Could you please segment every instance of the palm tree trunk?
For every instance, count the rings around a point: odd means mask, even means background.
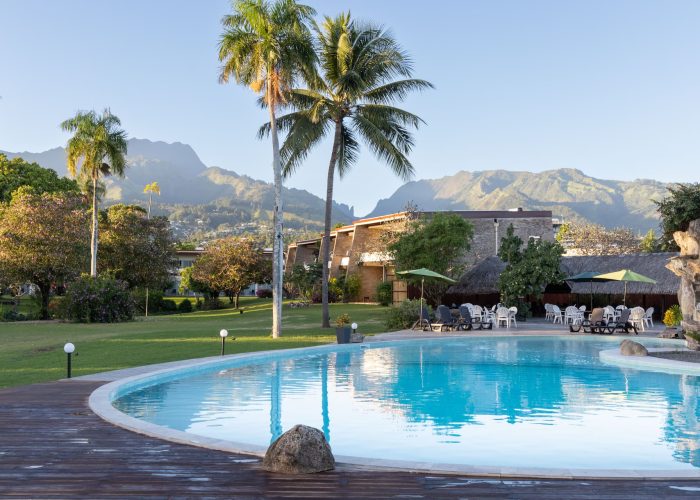
[[[90,272],[92,277],[96,277],[97,273],[98,228],[98,213],[96,189],[97,183],[97,177],[93,174],[93,189],[92,212],[92,222],[91,245],[91,263]]]
[[[332,211],[334,176],[338,150],[340,145],[342,130],[342,125],[340,121],[336,121],[335,132],[332,153],[328,168],[327,179],[327,189],[325,205],[325,212],[324,233],[322,243],[322,322],[321,328],[330,328],[329,300],[328,295],[329,268],[328,263],[330,259],[330,238]]]
[[[272,337],[277,338],[281,336],[282,307],[283,255],[283,232],[282,179],[282,169],[278,133],[276,122],[274,100],[272,96],[272,86],[268,84],[268,107],[270,115],[270,131],[272,140],[273,154],[274,198],[273,223],[274,227],[273,242],[273,277],[272,282],[273,300]]]

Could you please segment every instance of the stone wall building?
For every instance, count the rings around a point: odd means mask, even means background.
[[[386,247],[392,236],[404,230],[412,214],[401,212],[378,217],[361,219],[332,231],[330,240],[331,254],[329,264],[330,276],[338,278],[354,274],[360,276],[361,288],[357,300],[366,302],[375,301],[377,284],[384,281],[394,282],[394,301],[398,302],[406,298],[406,284],[396,280],[392,258],[388,253]],[[526,211],[519,209],[511,211],[453,211],[447,212],[461,216],[473,224],[474,233],[470,251],[464,256],[468,266],[472,266],[486,258],[497,254],[499,242],[505,235],[508,227],[512,224],[516,235],[526,241],[531,238],[553,241],[552,215],[551,211]],[[285,268],[288,273],[294,265],[317,262],[321,251],[321,237],[290,244],[287,251]],[[422,212],[417,215],[429,217],[436,212]]]

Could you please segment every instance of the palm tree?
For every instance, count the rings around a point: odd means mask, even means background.
[[[221,83],[227,83],[232,76],[237,83],[249,86],[254,92],[261,94],[260,104],[268,109],[271,123],[270,132],[272,139],[275,206],[273,213],[273,316],[272,337],[279,338],[281,331],[283,263],[283,245],[282,166],[276,120],[276,111],[285,104],[285,92],[300,74],[311,75],[316,59],[311,35],[308,25],[315,12],[311,7],[298,4],[293,0],[277,0],[273,3],[263,0],[237,0],[234,4],[234,13],[221,19],[224,30],[219,43],[219,59],[222,64],[219,79]]]
[[[308,82],[309,89],[291,89],[288,94],[288,102],[298,110],[279,117],[277,123],[279,128],[289,132],[280,154],[285,162],[284,173],[288,176],[304,161],[310,150],[329,133],[333,133],[333,143],[328,167],[324,233],[322,243],[323,266],[322,291],[323,312],[322,327],[329,327],[328,282],[333,186],[336,170],[341,178],[358,160],[360,138],[378,158],[386,163],[395,174],[407,181],[413,174],[413,167],[407,157],[414,144],[410,128],[417,128],[423,121],[417,116],[392,105],[401,101],[412,91],[433,88],[428,81],[411,78],[412,70],[411,61],[388,32],[377,26],[354,22],[348,12],[333,18],[326,17],[321,26],[315,25],[321,69],[321,77]],[[261,127],[260,134],[265,136],[271,129],[272,122]]]
[[[148,201],[147,218],[150,219],[151,208],[152,202],[152,196],[155,192],[155,194],[160,195],[160,188],[156,181],[148,184],[144,187],[143,193],[148,193],[149,197]]]
[[[61,124],[62,130],[73,133],[67,144],[67,168],[72,177],[76,177],[78,173],[77,168],[80,163],[81,174],[92,180],[92,198],[91,266],[90,271],[92,277],[97,277],[98,221],[98,182],[101,176],[116,175],[123,177],[126,166],[127,140],[125,131],[120,128],[121,124],[120,120],[107,108],[99,115],[94,111],[85,112],[81,111]]]

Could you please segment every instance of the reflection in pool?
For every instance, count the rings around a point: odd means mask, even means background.
[[[589,337],[475,337],[450,340],[405,342],[284,358],[179,378],[131,392],[113,402],[118,409],[134,417],[187,432],[237,442],[265,445],[295,424],[302,423],[323,429],[336,455],[487,466],[643,469],[692,469],[700,466],[700,379],[696,376],[667,374],[602,365],[597,352],[616,347],[618,342]],[[666,345],[655,339],[641,340],[649,347]]]

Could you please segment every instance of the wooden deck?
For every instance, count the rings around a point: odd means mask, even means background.
[[[259,459],[170,443],[142,436],[113,426],[99,419],[87,407],[87,396],[103,382],[67,381],[0,390],[0,498],[121,498],[125,497],[150,498],[217,497],[240,498],[440,498],[598,499],[609,498],[659,499],[671,497],[700,498],[700,481],[649,481],[627,480],[609,481],[539,480],[528,481],[468,478],[448,475],[360,470],[343,467],[334,472],[304,476],[288,476],[272,474],[259,470]]]

